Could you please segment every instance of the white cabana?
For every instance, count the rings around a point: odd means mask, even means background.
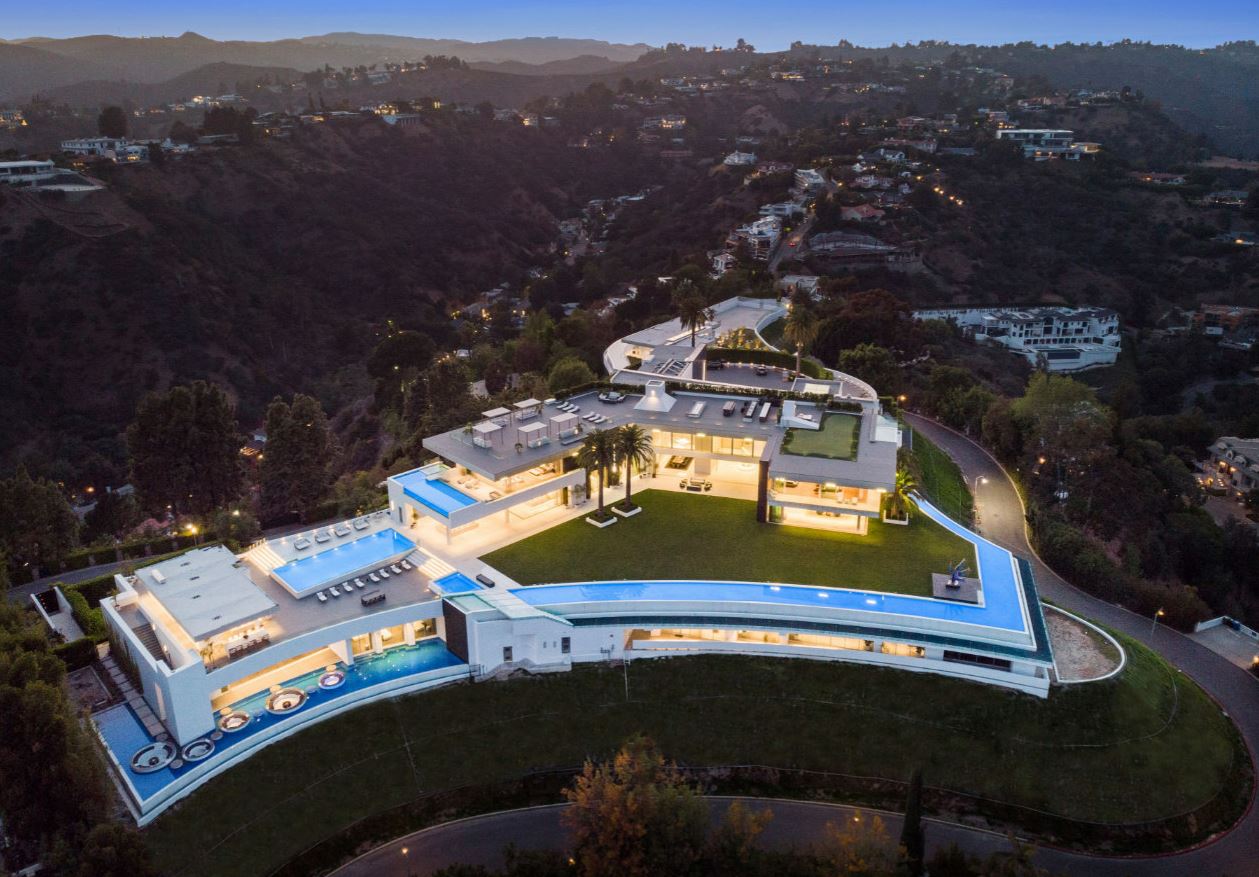
[[[540,421],[536,421],[519,427],[518,432],[519,436],[528,447],[533,448],[546,444],[549,440],[548,429],[546,424]]]
[[[492,409],[482,412],[482,416],[490,420],[497,420],[508,416],[512,413],[510,410],[504,407],[497,407]]]
[[[484,422],[478,424],[473,427],[473,444],[486,448],[492,447],[495,435],[503,429],[499,424],[491,422]]]
[[[542,405],[542,401],[535,398],[530,398],[525,400],[514,403],[517,413],[517,419],[522,421],[537,416]]]
[[[551,418],[552,423],[556,429],[556,434],[558,438],[562,439],[575,434],[579,431],[580,422],[579,415],[572,413],[564,413]]]

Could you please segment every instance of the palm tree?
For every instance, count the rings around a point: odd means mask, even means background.
[[[578,464],[584,467],[588,473],[593,470],[598,476],[598,509],[595,517],[601,518],[605,517],[604,504],[604,492],[605,472],[615,463],[616,457],[613,432],[606,430],[595,430],[588,435],[577,455]]]
[[[796,348],[796,373],[800,374],[802,353],[804,348],[811,345],[819,334],[820,324],[810,309],[799,303],[794,303],[783,327],[783,337]]]
[[[628,424],[614,431],[613,444],[617,460],[625,463],[625,481],[626,495],[622,508],[628,511],[632,508],[631,498],[632,470],[636,467],[641,469],[651,464],[654,458],[654,449],[650,435],[638,425]]]
[[[695,344],[697,331],[715,316],[692,281],[684,280],[679,282],[673,293],[674,305],[679,313],[679,319],[682,327],[690,331],[692,348]]]
[[[902,463],[898,467],[893,491],[887,495],[887,517],[898,519],[907,518],[910,511],[916,507],[916,502],[913,495],[917,489],[916,481],[912,473],[907,466]]]

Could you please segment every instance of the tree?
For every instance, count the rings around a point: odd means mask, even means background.
[[[682,328],[690,331],[691,337],[691,347],[695,346],[697,331],[713,318],[713,312],[708,306],[702,295],[692,281],[684,280],[679,282],[674,291],[673,298],[674,307],[678,312]]]
[[[241,549],[258,536],[260,528],[257,518],[246,509],[228,509],[224,508],[215,512],[210,521],[209,529],[216,539]]]
[[[105,822],[97,825],[88,833],[79,856],[78,877],[157,877],[158,872],[150,860],[148,849],[138,833],[115,822]]]
[[[101,112],[97,119],[98,132],[102,137],[115,138],[126,138],[128,131],[128,119],[127,114],[120,106],[107,106]]]
[[[853,817],[840,823],[827,823],[820,853],[838,875],[890,875],[894,873],[899,857],[899,851],[888,835],[884,823],[879,816],[868,817],[860,811],[856,811]]]
[[[636,424],[627,424],[613,431],[613,440],[615,459],[625,465],[625,481],[626,495],[622,508],[627,511],[633,508],[631,496],[632,472],[634,468],[644,468],[653,462],[655,456],[651,435]]]
[[[757,840],[774,817],[773,811],[767,808],[753,809],[736,800],[728,808],[720,824],[709,841],[707,857],[715,874],[737,874],[746,871],[759,854],[755,845]]]
[[[1112,425],[1110,411],[1098,401],[1092,388],[1066,376],[1038,373],[1033,375],[1023,396],[1013,403],[1013,413],[1023,427],[1025,451],[1046,460],[1061,482],[1076,467],[1084,474],[1096,463],[1112,452]]]
[[[888,349],[873,344],[863,343],[855,347],[846,349],[840,352],[836,364],[840,371],[854,376],[874,387],[880,394],[897,395],[902,388],[902,379],[901,370],[894,356]]]
[[[239,450],[244,443],[237,427],[234,408],[223,389],[216,385],[198,381],[186,386],[177,386],[164,393],[150,393],[138,405],[135,419],[126,432],[126,441],[131,463],[131,480],[138,492],[143,506],[153,511],[168,508],[177,513],[206,514],[238,497],[244,481]]]
[[[259,475],[263,519],[273,519],[295,510],[303,521],[310,510],[327,495],[336,447],[327,419],[319,402],[311,396],[296,394],[290,404],[277,397],[269,406],[266,417],[267,442],[262,456]]]
[[[904,852],[905,869],[910,877],[919,877],[923,872],[925,849],[925,835],[922,820],[922,768],[916,768],[911,775],[907,798],[905,814],[901,836],[901,845]]]
[[[362,515],[387,505],[387,494],[378,487],[383,478],[379,473],[364,471],[343,474],[333,485],[332,497],[337,503],[337,514],[343,517],[353,517]]]
[[[424,371],[420,378],[426,407],[421,423],[421,432],[429,435],[447,430],[466,422],[471,414],[478,410],[469,388],[469,378],[467,370],[460,361],[452,357],[446,357],[435,362]]]
[[[20,466],[14,476],[0,481],[0,551],[16,564],[29,564],[38,567],[58,561],[77,544],[79,522],[58,486],[44,479],[33,480],[25,468]]]
[[[576,357],[570,356],[559,359],[551,369],[548,378],[548,388],[552,394],[591,383],[596,380],[596,376],[590,367],[583,361]]]
[[[905,463],[901,462],[897,468],[893,490],[887,495],[885,512],[889,518],[898,520],[907,518],[916,505],[913,495],[917,490],[917,483],[911,471]]]
[[[102,537],[116,537],[135,526],[140,520],[139,510],[133,495],[122,495],[116,491],[106,490],[97,497],[94,507],[83,517],[86,530],[86,538],[89,542]]]
[[[596,429],[587,436],[577,455],[577,462],[589,473],[593,471],[598,479],[598,505],[596,517],[602,520],[606,515],[604,504],[604,488],[607,470],[615,464],[616,456],[613,432]]]
[[[572,836],[572,856],[581,877],[664,877],[687,874],[702,854],[708,810],[698,791],[686,783],[673,764],[668,764],[652,742],[643,736],[628,740],[611,762],[596,764],[587,760],[581,774],[564,794],[570,804],[562,817]]]
[[[820,325],[814,313],[801,302],[793,302],[790,312],[785,322],[783,330],[783,337],[795,347],[796,359],[796,373],[800,372],[803,350],[815,341],[819,333]]]

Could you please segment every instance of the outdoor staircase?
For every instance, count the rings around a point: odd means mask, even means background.
[[[167,730],[145,700],[136,690],[130,680],[118,665],[111,654],[102,659],[101,663],[112,683],[117,689],[151,736],[159,740],[168,738]]]
[[[136,636],[149,652],[154,659],[160,661],[166,661],[167,657],[164,652],[152,626],[148,622],[143,622],[132,628]]]
[[[407,559],[418,567],[420,571],[431,580],[437,580],[456,571],[455,567],[443,560],[417,549]]]
[[[265,540],[254,546],[246,553],[246,557],[256,566],[267,573],[286,563],[270,546]]]

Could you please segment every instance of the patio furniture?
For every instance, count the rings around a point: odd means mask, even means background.
[[[334,534],[339,537],[350,535],[351,531],[352,530],[343,523],[336,526],[334,530]]]
[[[378,575],[374,572],[368,574],[369,580],[374,583],[379,583],[381,580]]]
[[[328,588],[328,593],[335,597],[339,597],[341,593],[335,584]]]
[[[355,578],[354,583],[357,588],[361,590],[366,587],[366,583],[360,578]]]
[[[365,529],[370,526],[370,522],[365,519],[358,519],[353,522],[353,528],[356,530],[360,530]]]
[[[316,594],[317,598],[320,603],[328,603],[328,598],[324,592],[321,591]]]
[[[495,581],[484,574],[479,574],[475,577],[477,582],[478,582],[486,587],[491,588],[495,587]]]
[[[310,547],[311,543],[308,539],[300,538],[295,541],[294,546],[296,550],[303,550]]]
[[[321,531],[315,534],[315,541],[320,544],[325,543],[331,541],[331,536],[325,531]]]
[[[492,502],[492,500],[496,500],[502,497],[502,494],[498,491],[494,490],[489,492],[489,498]]]
[[[386,579],[390,577],[389,573],[386,569],[382,568],[377,571],[381,578]]]
[[[398,575],[402,575],[402,570],[397,564],[393,564],[390,568],[392,572]]]
[[[406,570],[410,570],[414,568],[412,564],[408,560],[404,559],[399,562],[402,567]]]

